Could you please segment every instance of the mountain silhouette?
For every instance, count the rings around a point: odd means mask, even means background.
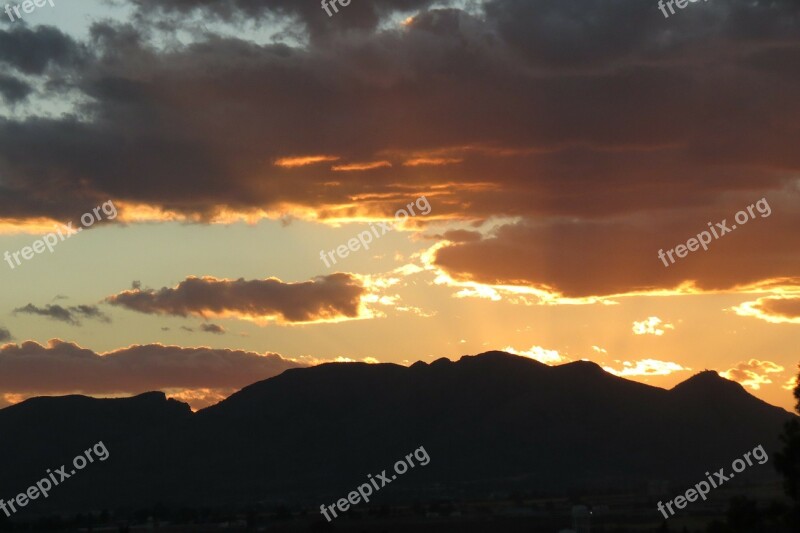
[[[178,505],[265,503],[321,504],[341,498],[371,475],[391,470],[395,462],[423,445],[430,457],[429,465],[411,470],[376,496],[376,501],[409,501],[422,498],[480,497],[500,491],[529,490],[553,493],[570,489],[639,488],[651,480],[666,480],[678,484],[703,480],[705,471],[729,466],[732,460],[762,444],[772,458],[783,423],[793,416],[752,396],[741,386],[707,370],[668,390],[637,383],[609,374],[593,362],[580,361],[552,367],[527,358],[496,351],[452,361],[445,359],[405,367],[393,364],[333,363],[288,371],[244,388],[220,403],[194,413],[182,403],[155,392],[123,399],[96,399],[77,396],[31,399],[0,410],[0,495],[11,498],[60,465],[102,440],[111,454],[108,460],[91,464],[32,506],[39,512],[127,507],[161,502]],[[771,464],[750,468],[742,477],[753,481],[775,479]]]

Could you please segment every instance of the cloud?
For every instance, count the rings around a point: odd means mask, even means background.
[[[8,329],[1,327],[0,328],[0,343],[6,342],[12,340],[13,337]]]
[[[791,391],[794,391],[798,384],[798,377],[796,376],[792,376],[782,387],[783,389]]]
[[[783,323],[800,324],[800,296],[769,296],[759,298],[754,301],[745,302],[733,308],[737,315],[754,317],[772,323]]]
[[[674,288],[690,282],[705,290],[725,289],[781,277],[799,277],[800,254],[797,131],[792,120],[800,111],[795,88],[800,79],[800,6],[790,0],[705,2],[692,7],[697,16],[667,26],[655,7],[633,0],[594,5],[585,1],[488,0],[480,3],[418,0],[378,0],[349,5],[346,13],[329,19],[316,3],[295,1],[134,0],[138,10],[130,25],[108,21],[95,24],[85,40],[76,41],[51,28],[14,27],[0,37],[0,61],[41,78],[41,99],[61,102],[65,92],[81,104],[52,119],[33,113],[0,121],[0,222],[23,228],[41,219],[74,220],[100,197],[116,199],[124,222],[148,212],[154,219],[233,220],[292,215],[323,221],[385,216],[421,194],[437,194],[437,217],[450,220],[513,220],[486,240],[451,243],[437,253],[436,265],[458,281],[543,288],[576,298]],[[665,269],[655,252],[676,246],[762,197],[774,198],[775,217],[754,223]],[[224,28],[190,32],[190,44],[165,48],[157,33],[190,29],[197,22],[189,15],[210,16]],[[252,42],[240,28],[256,23],[280,28],[273,41]],[[303,164],[302,157],[338,157],[343,164]],[[384,164],[379,170],[337,172],[363,163]],[[294,157],[298,165],[276,165]],[[318,113],[321,101],[331,113]]]
[[[762,386],[773,383],[767,374],[774,373],[779,373],[784,371],[784,367],[773,362],[754,359],[748,360],[750,361],[737,363],[735,367],[719,373],[722,377],[739,383],[754,390],[759,390]]]
[[[0,31],[0,62],[15,68],[24,74],[43,74],[50,67],[76,67],[83,61],[85,52],[80,45],[68,36],[52,26],[38,26],[32,29],[25,25],[15,24],[10,29]]]
[[[460,163],[464,159],[455,158],[417,157],[404,161],[402,166],[436,166]]]
[[[482,237],[481,233],[474,231],[460,229],[455,230],[449,230],[444,233],[430,236],[430,238],[435,238],[457,243],[460,242],[473,242],[480,241]]]
[[[603,366],[604,370],[619,377],[638,376],[662,376],[671,374],[675,372],[692,370],[691,368],[685,367],[677,363],[657,360],[653,359],[644,359],[635,362],[625,361],[621,364],[624,366],[620,369],[615,369],[609,366]]]
[[[18,102],[24,101],[33,91],[33,88],[28,84],[12,76],[0,75],[0,93],[6,102],[13,105]]]
[[[338,356],[332,360],[330,359],[324,359],[306,355],[296,358],[297,362],[311,366],[315,366],[328,363],[358,363],[358,362],[370,364],[380,364],[379,360],[373,357],[366,357],[359,360],[344,356]]]
[[[738,2],[700,6],[708,24],[684,23],[668,32],[657,10],[631,0],[600,7],[576,1],[553,2],[487,1],[481,14],[445,1],[442,9],[430,9],[431,0],[387,0],[349,6],[346,15],[329,19],[317,4],[285,0],[261,3],[244,0],[230,2],[137,0],[138,16],[130,26],[108,22],[95,25],[87,41],[76,43],[52,28],[5,32],[15,38],[0,48],[13,65],[47,75],[46,65],[59,65],[68,75],[53,76],[52,98],[64,87],[81,95],[92,114],[80,122],[68,114],[54,120],[19,120],[0,127],[0,148],[10,196],[0,207],[0,214],[59,216],[83,203],[88,194],[208,217],[223,210],[244,211],[341,206],[363,191],[398,193],[405,182],[422,189],[445,186],[454,197],[446,212],[474,218],[495,215],[607,217],[686,205],[686,197],[709,208],[721,192],[776,189],[798,164],[795,129],[774,117],[791,116],[799,106],[786,88],[798,78],[794,46],[798,40],[795,4]],[[190,46],[161,50],[149,37],[152,29],[180,23],[186,13],[200,13],[234,25],[266,17],[302,42],[260,44],[207,30]],[[378,173],[360,172],[340,188],[317,188],[336,172],[316,165],[283,168],[270,162],[304,155],[338,157],[345,161],[389,161],[393,166]],[[424,177],[405,161],[437,162],[457,161],[458,165],[428,164]],[[39,182],[43,177],[42,202],[23,201]],[[491,177],[492,193],[482,195],[470,187]],[[407,26],[392,25],[392,15],[413,15]],[[758,20],[758,28],[744,35],[742,20]],[[337,113],[335,118],[317,112],[319,101]],[[85,184],[65,195],[61,182]],[[749,101],[761,114],[731,103]],[[35,161],[18,156],[22,153],[43,154]],[[533,30],[520,22],[536,19]],[[137,188],[126,186],[138,176]]]
[[[571,361],[568,357],[562,355],[556,350],[550,350],[537,346],[533,346],[528,350],[517,350],[510,346],[506,346],[502,351],[513,354],[530,358],[545,364],[551,365]]]
[[[345,171],[361,171],[377,169],[378,168],[391,167],[392,165],[389,161],[381,160],[383,161],[378,161],[358,163],[352,163],[332,166],[331,169],[338,172]]]
[[[8,394],[0,393],[0,409],[16,404],[25,399],[25,395],[13,394],[14,393]]]
[[[246,0],[232,0],[223,4],[207,0],[131,0],[139,8],[140,16],[156,20],[164,18],[174,21],[186,18],[188,14],[200,12],[207,16],[237,24],[241,24],[243,20],[261,19],[272,22],[278,17],[290,20],[296,24],[291,27],[292,32],[307,34],[312,41],[323,41],[338,33],[360,31],[370,33],[376,30],[379,23],[396,12],[406,12],[426,7],[434,0],[374,0],[370,2],[351,3],[347,8],[347,16],[342,17],[338,16],[330,17],[320,7],[319,3],[299,2],[292,0],[272,0],[265,2]]]
[[[160,344],[138,345],[105,353],[98,353],[82,348],[76,344],[54,339],[44,346],[32,341],[0,346],[0,391],[28,395],[52,395],[78,393],[98,395],[107,394],[135,394],[152,390],[191,389],[235,389],[278,374],[287,369],[306,365],[286,359],[275,353],[262,354],[239,350],[166,346]]]
[[[206,323],[200,325],[200,330],[206,332],[216,334],[225,334],[226,330],[222,327],[218,325],[214,324],[204,324]]]
[[[304,282],[286,283],[276,278],[257,280],[229,280],[210,277],[189,277],[173,288],[127,290],[107,298],[108,303],[147,314],[161,314],[185,317],[191,315],[204,317],[213,316],[251,320],[259,322],[299,323],[331,321],[358,318],[361,311],[361,299],[366,290],[356,278],[348,274],[336,273]]]
[[[661,319],[654,316],[652,316],[642,321],[634,321],[633,323],[632,330],[635,335],[644,335],[649,334],[657,336],[662,336],[667,329],[674,329],[674,325],[667,323],[663,323]]]
[[[596,352],[605,354],[609,353],[604,348],[594,345],[593,344],[592,349]]]
[[[350,363],[359,362],[357,360],[342,356],[337,356],[332,362],[339,363]],[[378,360],[372,357],[367,357],[360,360],[363,362],[369,364],[379,364]],[[320,361],[316,364],[321,364],[327,361],[317,360]]]
[[[42,316],[55,320],[65,322],[74,326],[78,326],[82,324],[79,318],[95,319],[107,323],[111,321],[109,317],[105,314],[96,306],[82,305],[66,307],[48,304],[44,307],[38,307],[30,303],[23,307],[14,309],[13,314],[30,314]]]
[[[487,237],[477,241],[449,243],[436,249],[430,264],[457,281],[468,281],[485,285],[504,285],[534,288],[572,298],[634,294],[669,290],[716,291],[731,290],[742,286],[783,279],[790,285],[800,279],[800,235],[789,228],[800,226],[800,191],[787,186],[784,191],[771,197],[770,206],[784,210],[780,218],[758,216],[733,232],[711,242],[708,252],[700,249],[667,268],[657,257],[658,249],[669,249],[708,229],[707,222],[727,220],[728,226],[738,211],[757,202],[762,197],[737,195],[735,201],[728,200],[725,207],[687,208],[684,213],[645,214],[625,216],[613,221],[600,219],[517,222],[499,226]]]
[[[306,156],[286,157],[278,159],[275,163],[276,166],[286,168],[293,168],[306,166],[324,162],[336,161],[340,158],[336,156],[317,155],[312,156]]]

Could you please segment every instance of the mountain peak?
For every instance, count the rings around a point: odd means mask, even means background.
[[[722,401],[732,407],[735,405],[740,407],[743,403],[767,404],[749,393],[740,383],[721,377],[716,371],[706,370],[694,375],[671,389],[670,394],[689,402],[705,402],[713,400],[715,402]]]
[[[607,372],[598,364],[592,361],[584,360],[578,360],[552,367],[558,373],[574,378],[593,379],[605,377],[610,377],[611,375]]]
[[[742,389],[741,385],[735,382],[722,377],[718,372],[711,370],[705,370],[698,373],[675,386],[670,390],[677,391],[697,390],[699,389],[706,390],[710,388],[730,390],[737,389]]]
[[[467,355],[463,356],[459,359],[459,363],[474,364],[524,364],[530,366],[546,367],[547,365],[531,358],[497,350],[493,350],[474,355]]]

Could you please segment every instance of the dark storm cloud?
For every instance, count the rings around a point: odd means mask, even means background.
[[[85,205],[80,197],[88,192],[207,216],[221,207],[245,210],[291,202],[316,207],[346,203],[361,192],[398,192],[397,182],[425,187],[435,183],[495,182],[501,190],[483,194],[464,187],[443,214],[495,215],[586,214],[588,209],[606,215],[625,210],[678,205],[687,196],[706,201],[721,191],[751,187],[756,180],[742,165],[756,166],[759,185],[777,186],[787,169],[800,166],[789,116],[797,115],[798,104],[787,86],[763,75],[789,63],[798,41],[787,37],[779,45],[756,36],[718,51],[721,39],[736,38],[739,27],[729,28],[738,4],[715,11],[704,4],[701,12],[715,20],[714,30],[686,30],[675,21],[660,20],[632,2],[615,2],[606,8],[573,2],[506,2],[490,3],[485,21],[456,10],[422,11],[406,29],[339,36],[323,46],[293,48],[214,37],[168,53],[151,49],[132,26],[97,25],[93,31],[96,60],[82,70],[78,88],[91,98],[92,123],[67,119],[9,124],[0,131],[10,184],[4,211],[16,214],[38,207],[22,200],[34,174],[46,185],[39,195],[59,199],[46,206],[52,212],[65,203]],[[466,159],[462,165],[428,171],[403,166],[346,176],[323,167],[284,169],[269,164],[282,156],[324,153],[339,154],[342,163],[374,159],[389,147],[401,153],[448,149]],[[590,32],[574,41],[585,70],[562,72],[574,62],[567,57],[541,63],[543,56],[565,50],[560,32],[534,31],[535,45],[519,42],[509,21],[535,19],[537,6],[557,28],[565,19]],[[639,32],[631,17],[651,25],[670,23],[674,29],[658,39],[672,44],[668,55],[625,34]],[[271,3],[240,2],[216,9],[208,2],[167,2],[171,9],[265,10]],[[774,20],[775,30],[794,24],[786,9],[765,8],[761,19]],[[587,202],[583,197],[612,190],[623,191],[609,201]],[[462,148],[490,141],[497,150],[471,151]],[[653,181],[648,190],[632,190],[632,181]],[[747,61],[755,54],[766,67],[752,67]],[[626,50],[625,61],[613,63],[617,50]],[[69,191],[68,182],[85,182],[83,189]],[[18,155],[37,152],[37,162]],[[689,36],[698,48],[686,48]]]
[[[0,62],[13,67],[26,74],[43,74],[49,66],[74,67],[80,64],[84,55],[82,47],[71,38],[54,27],[46,26],[38,26],[34,30],[24,25],[14,25],[11,28],[0,30]]]
[[[33,93],[33,88],[28,84],[14,77],[5,75],[0,75],[0,94],[8,104],[14,104],[25,100],[32,91]]]
[[[107,299],[109,303],[143,313],[182,316],[228,315],[241,318],[264,319],[274,319],[284,322],[307,322],[358,317],[361,304],[361,296],[366,293],[360,282],[348,274],[339,273],[318,277],[311,281],[292,283],[286,283],[274,278],[259,280],[224,280],[208,277],[201,278],[189,277],[174,288],[128,290]]]
[[[665,213],[647,218],[627,217],[616,220],[565,220],[548,224],[523,223],[504,225],[484,240],[454,244],[438,251],[435,263],[456,278],[493,284],[527,284],[551,289],[570,297],[603,296],[639,291],[677,288],[686,281],[693,281],[698,289],[723,290],[771,279],[797,280],[800,257],[800,237],[794,229],[800,224],[800,214],[795,208],[800,200],[800,191],[786,191],[781,195],[774,195],[769,202],[773,210],[766,218],[754,210],[756,218],[747,220],[746,211],[738,218],[747,222],[738,225],[734,217],[740,212],[720,208],[688,207],[679,213]],[[659,250],[670,250],[709,229],[707,222],[717,223],[724,220],[728,228],[736,228],[715,239],[709,234],[708,251],[701,248],[665,266],[657,255]],[[738,208],[744,210],[758,199],[737,196]],[[780,300],[783,312],[787,317],[793,308],[791,300]],[[764,312],[777,312],[764,306]]]
[[[13,338],[9,330],[5,328],[1,327],[0,328],[0,342],[5,342],[9,341]]]
[[[743,43],[749,40],[766,42],[783,40],[796,41],[800,21],[797,3],[792,0],[731,0],[724,2],[696,2],[665,19],[656,1],[614,0],[599,2],[591,0],[490,0],[486,2],[487,17],[494,22],[506,41],[532,65],[553,70],[568,70],[609,68],[643,60],[670,63],[690,63],[703,58],[691,53],[690,46],[704,50],[729,39]]]
[[[329,19],[317,2],[284,1],[136,0],[140,13],[133,26],[108,22],[94,27],[89,42],[71,46],[92,51],[85,61],[60,61],[72,71],[58,80],[87,97],[82,116],[0,122],[0,218],[75,215],[102,198],[149,205],[205,218],[221,211],[277,209],[288,204],[315,209],[321,217],[356,215],[359,208],[387,215],[420,194],[438,190],[437,216],[481,219],[500,215],[521,217],[521,228],[537,226],[553,235],[563,231],[564,216],[590,227],[627,217],[643,226],[663,227],[686,207],[734,213],[741,198],[757,198],[786,189],[800,172],[798,90],[800,86],[800,5],[789,0],[697,2],[665,20],[654,1],[492,0],[481,15],[452,8],[430,10],[428,1],[354,2]],[[255,17],[262,23],[289,19],[310,37],[307,45],[266,44],[205,33],[189,45],[159,49],[149,44],[148,32],[169,14],[168,25],[191,13],[237,24]],[[440,263],[463,276],[506,279],[506,273],[467,258],[466,246],[440,253]],[[352,163],[388,161],[380,168],[358,172],[333,172],[331,160],[290,168],[274,165],[282,157],[331,156],[340,168]],[[543,239],[524,229],[515,232],[510,246],[530,249]],[[414,19],[384,30],[387,14],[407,11]],[[572,286],[574,290],[597,292],[617,289],[619,284],[608,280],[593,288]],[[641,252],[609,241],[634,263]],[[403,165],[408,160],[451,161],[459,164]],[[788,204],[782,213],[794,219],[800,206]],[[532,270],[518,279],[534,281],[544,273]],[[543,278],[570,288],[570,280]],[[778,232],[788,231],[786,224],[771,222]],[[640,279],[637,284],[661,284],[660,280]],[[377,201],[354,201],[370,194]],[[784,232],[775,239],[793,242]],[[752,277],[742,269],[741,282]]]
[[[110,322],[110,318],[106,315],[96,306],[82,305],[66,307],[58,305],[47,305],[44,307],[39,307],[30,303],[23,307],[14,309],[13,314],[29,314],[43,316],[51,319],[68,323],[68,324],[77,326],[81,324],[80,318],[95,319],[104,322]]]
[[[407,12],[423,8],[433,3],[433,0],[377,0],[352,2],[347,6],[338,6],[340,13],[346,12],[346,16],[329,16],[322,8],[319,0],[304,1],[290,0],[231,0],[224,2],[212,0],[131,0],[139,9],[142,20],[164,25],[163,15],[172,13],[183,17],[193,12],[235,23],[255,19],[273,20],[278,19],[294,19],[313,40],[338,32],[349,30],[374,31],[381,19],[394,12]]]

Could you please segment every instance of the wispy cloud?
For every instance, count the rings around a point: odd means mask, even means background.
[[[30,303],[23,307],[14,309],[13,314],[29,314],[43,316],[55,320],[64,322],[76,326],[81,325],[80,318],[95,319],[107,323],[112,320],[96,306],[83,305],[64,307],[57,305],[47,305],[44,307],[39,307]]]
[[[390,162],[385,160],[379,161],[359,163],[354,163],[339,165],[334,165],[330,170],[337,171],[362,171],[375,169],[379,168],[390,167],[392,166]]]
[[[335,161],[340,158],[336,156],[320,155],[313,155],[311,156],[301,156],[281,158],[275,161],[275,166],[286,168],[293,168],[306,166],[326,162]]]
[[[205,323],[200,326],[201,331],[216,334],[225,334],[226,330],[223,327],[216,324],[207,324]]]
[[[457,158],[452,158],[420,157],[407,160],[403,162],[403,166],[409,166],[413,167],[418,166],[439,166],[459,163],[463,161],[463,159]]]

